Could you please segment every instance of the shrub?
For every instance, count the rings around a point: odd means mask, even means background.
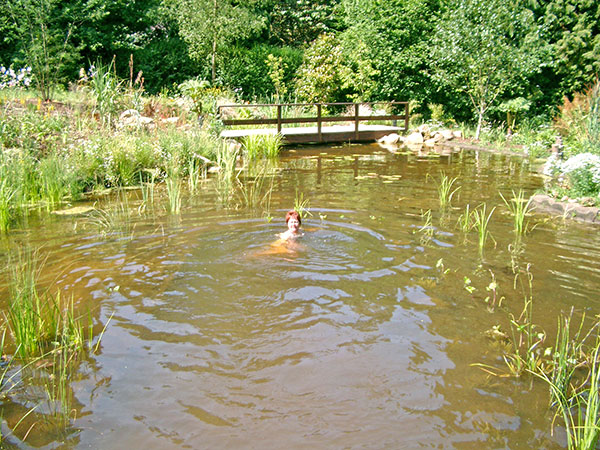
[[[596,154],[600,154],[600,80],[595,83],[584,92],[575,94],[572,101],[565,97],[562,106],[559,108],[560,114],[556,121],[556,128],[566,137],[567,147],[572,154],[587,152]]]

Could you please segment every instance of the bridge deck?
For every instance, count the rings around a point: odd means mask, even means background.
[[[360,123],[357,131],[354,125],[343,125],[325,126],[321,127],[320,134],[318,127],[298,127],[282,128],[281,133],[284,144],[313,143],[325,142],[370,141],[376,140],[386,135],[405,131],[405,127],[394,126],[365,124]],[[261,128],[259,129],[249,129],[225,130],[221,132],[221,137],[230,139],[241,140],[247,136],[252,135],[277,134],[276,128]]]

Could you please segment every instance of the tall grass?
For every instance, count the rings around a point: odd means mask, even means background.
[[[309,199],[304,199],[304,193],[300,192],[296,189],[295,195],[294,206],[294,210],[299,214],[301,218],[305,218],[308,216],[312,216],[312,213],[310,211],[310,203]]]
[[[470,208],[470,204],[467,204],[463,213],[459,217],[457,221],[457,225],[460,230],[465,234],[469,232],[472,228],[472,220]]]
[[[572,355],[568,353],[560,356],[564,361],[555,365],[550,375],[543,371],[532,371],[532,373],[547,383],[549,387],[553,404],[556,409],[555,418],[562,417],[566,431],[568,448],[574,450],[595,450],[600,439],[600,359],[600,338],[596,337],[595,343],[592,347],[587,366],[588,373],[580,387],[571,385],[569,380],[569,386],[565,386],[564,382],[556,372],[564,370],[563,365],[572,366],[563,356]],[[568,376],[572,375],[573,368],[569,367],[563,372]],[[569,332],[564,329],[569,324],[565,322],[562,333]],[[559,347],[565,344],[558,342]]]
[[[509,211],[513,217],[514,232],[517,238],[523,236],[528,230],[528,223],[524,221],[526,217],[531,211],[533,209],[531,205],[532,201],[532,197],[526,199],[523,191],[519,189],[518,193],[512,192],[512,198],[508,201],[500,192],[499,194]]]
[[[13,200],[18,189],[12,186],[8,179],[2,178],[0,181],[0,233],[6,233],[9,229],[14,217],[15,208]],[[2,176],[2,171],[0,171],[0,176]]]
[[[489,237],[493,238],[489,231],[489,226],[490,220],[495,210],[495,206],[488,214],[487,211],[487,207],[485,203],[483,203],[476,208],[472,213],[472,218],[473,228],[477,231],[478,239],[478,243],[479,253],[482,257],[485,245]]]
[[[168,209],[171,214],[179,214],[181,210],[182,200],[182,181],[181,170],[176,160],[172,160],[170,164],[167,167],[167,173],[165,181],[168,199]]]
[[[75,317],[73,299],[63,301],[59,290],[53,295],[49,292],[39,292],[38,281],[43,265],[36,253],[27,252],[18,254],[17,261],[11,263],[12,268],[8,311],[6,316],[19,356],[23,358],[28,358],[42,355],[53,347],[60,346],[72,349],[82,350],[84,341],[83,328],[80,321]]]
[[[542,347],[546,337],[545,333],[534,324],[533,319],[533,289],[532,285],[533,277],[528,266],[524,273],[527,284],[526,286],[522,285],[524,301],[523,308],[519,316],[515,317],[511,312],[510,316],[511,336],[512,351],[503,357],[509,369],[514,376],[520,376],[526,371],[534,372],[539,369],[542,361],[543,351]],[[515,284],[520,278],[520,273],[515,279]]]
[[[238,178],[239,189],[241,204],[247,207],[254,208],[265,205],[269,205],[273,188],[274,178],[269,172],[269,166],[266,164],[255,165],[253,164],[247,168],[246,177],[242,180]]]
[[[92,71],[92,75],[90,79],[89,87],[94,103],[94,110],[99,116],[103,125],[110,126],[117,112],[119,95],[121,90],[121,83],[113,72],[114,70],[114,58],[108,66],[104,65],[98,61]]]
[[[264,158],[274,158],[278,156],[282,145],[282,136],[279,134],[252,134],[244,138],[243,144],[245,156],[249,159]]]
[[[423,221],[423,225],[416,231],[421,234],[420,240],[421,244],[425,245],[429,243],[433,237],[435,231],[432,222],[432,214],[430,209],[426,211],[421,213],[421,217]]]
[[[440,180],[434,180],[437,188],[440,208],[444,211],[451,206],[452,199],[456,193],[460,190],[461,186],[459,186],[453,189],[454,184],[457,182],[458,178],[457,177],[449,178],[445,173],[441,173]],[[429,177],[429,174],[426,176]]]

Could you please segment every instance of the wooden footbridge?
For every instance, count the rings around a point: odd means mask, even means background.
[[[241,140],[250,135],[280,134],[284,144],[373,141],[389,134],[407,131],[409,119],[408,102],[366,102],[364,103],[311,103],[222,105],[217,108],[218,116],[224,125],[230,128],[223,131],[220,137]]]

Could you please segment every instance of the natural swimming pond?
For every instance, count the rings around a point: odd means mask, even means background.
[[[58,286],[67,297],[73,295],[82,311],[89,307],[97,324],[104,324],[113,315],[96,354],[81,362],[69,385],[75,418],[64,433],[44,423],[42,404],[26,443],[35,448],[334,448],[563,448],[566,440],[560,428],[551,433],[548,387],[527,377],[520,379],[491,376],[473,364],[486,364],[506,372],[501,356],[503,344],[488,333],[495,325],[508,332],[510,314],[519,315],[529,291],[515,281],[515,267],[529,267],[533,278],[533,317],[553,342],[558,314],[571,308],[594,315],[600,312],[600,241],[596,227],[536,214],[528,220],[537,226],[523,238],[521,251],[515,255],[512,219],[501,199],[522,188],[529,197],[543,182],[522,158],[483,152],[463,151],[437,158],[391,153],[369,146],[311,147],[285,151],[276,164],[269,207],[271,221],[265,219],[266,204],[252,209],[233,199],[226,203],[214,177],[206,181],[194,196],[184,196],[181,214],[168,214],[160,203],[160,191],[153,209],[140,208],[139,191],[128,191],[123,223],[102,224],[87,217],[63,217],[41,214],[3,242],[2,261],[17,247],[39,248],[46,257],[40,282]],[[287,246],[273,248],[276,233],[284,231],[283,217],[300,192],[310,203],[311,216],[303,218],[304,237]],[[472,208],[483,203],[496,208],[490,220],[491,237],[480,256],[475,232],[465,233],[456,225],[467,204]],[[17,388],[3,407],[4,420],[12,426],[37,400]],[[457,178],[451,209],[441,212],[436,185],[442,174]],[[107,196],[95,205],[108,211],[124,209]],[[29,425],[14,434],[22,437]],[[2,287],[3,310],[7,295]]]

